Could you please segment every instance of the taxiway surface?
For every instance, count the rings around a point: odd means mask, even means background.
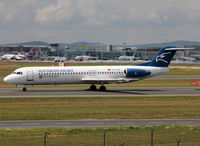
[[[109,126],[117,126],[124,125],[124,126],[133,125],[131,126],[138,125],[150,126],[155,125],[170,124],[174,124],[193,125],[199,125],[200,123],[200,119],[145,119],[143,120],[55,120],[37,121],[38,120],[32,121],[0,121],[0,128],[25,128],[44,127],[90,127]]]
[[[0,88],[0,97],[2,98],[15,97],[103,97],[114,96],[118,97],[129,96],[187,96],[200,96],[200,87],[107,87],[107,91],[104,92],[100,91],[92,91],[88,90],[86,85],[86,87],[64,87],[44,88],[28,88],[28,92],[22,92],[21,88]]]

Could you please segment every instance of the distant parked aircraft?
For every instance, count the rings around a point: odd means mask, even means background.
[[[179,57],[178,60],[187,61],[195,61],[196,59],[192,57]]]
[[[87,56],[81,55],[83,56],[77,56],[73,59],[77,61],[82,61],[87,60],[85,61],[92,60],[97,60],[99,58],[97,57]]]
[[[68,60],[64,57],[56,57],[54,60],[54,62],[63,62]]]
[[[33,52],[35,49],[36,48],[32,48],[27,54],[23,55],[19,53],[20,54],[6,54],[1,57],[1,60],[10,60],[14,59],[19,60],[23,60],[27,58],[28,57],[32,57],[33,56]]]
[[[15,59],[15,56],[17,55],[13,54],[6,54],[2,56],[1,59],[2,60],[10,60]]]
[[[136,59],[134,55],[132,56],[119,56],[119,60],[126,61],[132,61]]]
[[[69,66],[61,67],[25,67],[17,69],[11,74],[5,77],[3,81],[11,84],[15,84],[18,86],[23,87],[23,91],[27,90],[24,86],[29,85],[63,84],[91,84],[90,89],[92,90],[96,90],[95,84],[100,84],[100,91],[106,91],[104,84],[117,83],[125,83],[132,82],[159,75],[170,71],[168,66],[176,52],[176,51],[181,50],[192,49],[190,48],[182,48],[170,47],[166,47],[161,49],[153,59],[152,61],[145,63],[133,66],[131,65],[127,66],[81,66],[67,67]]]

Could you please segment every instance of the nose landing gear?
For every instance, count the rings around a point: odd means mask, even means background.
[[[24,92],[26,92],[27,90],[24,86],[22,90]]]
[[[16,87],[22,88],[22,91],[25,92],[27,91],[27,87],[26,89],[25,85],[18,85],[17,83]]]

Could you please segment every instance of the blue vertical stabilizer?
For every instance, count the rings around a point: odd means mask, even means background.
[[[161,49],[152,60],[153,61],[145,63],[137,65],[140,66],[149,66],[164,67],[168,67],[168,66],[170,63],[175,54],[178,49],[178,47],[176,50],[176,47],[165,47]]]

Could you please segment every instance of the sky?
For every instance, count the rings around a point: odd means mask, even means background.
[[[80,41],[97,42],[119,44],[125,43],[129,44],[156,43],[169,41],[182,40],[200,41],[200,0],[0,0],[0,43],[10,43],[32,41],[44,41],[48,43],[60,43],[58,42],[69,43]]]

